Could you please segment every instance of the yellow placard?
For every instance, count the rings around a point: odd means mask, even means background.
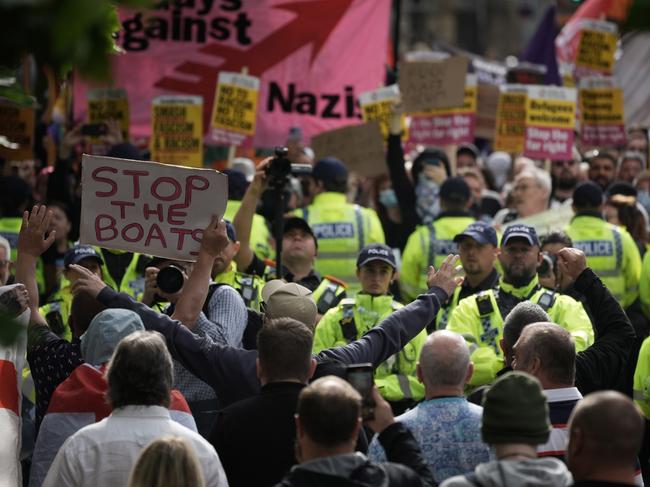
[[[27,107],[18,105],[8,101],[0,101],[0,135],[3,139],[0,144],[0,157],[4,158],[10,161],[17,161],[33,159],[33,155],[32,146],[34,134],[34,124],[35,116],[33,107]]]
[[[122,89],[107,88],[89,90],[87,95],[88,109],[88,121],[93,124],[105,122],[112,119],[118,121],[121,129],[123,139],[128,141],[129,131],[129,106],[126,91]]]
[[[615,33],[589,29],[583,29],[581,33],[580,39],[576,56],[576,65],[582,67],[588,68],[606,74],[611,73],[614,65],[616,48],[618,39]]]
[[[213,129],[244,135],[254,135],[255,131],[259,88],[259,78],[236,73],[220,72],[213,109],[211,125]]]
[[[394,102],[389,100],[369,103],[361,106],[362,114],[362,119],[366,122],[370,122],[375,121],[379,122],[381,132],[384,139],[387,139],[389,134],[389,128],[391,115]],[[403,114],[401,117],[402,139],[406,140],[408,137],[408,128],[406,122],[406,118]]]
[[[159,162],[200,168],[203,164],[203,131],[202,110],[203,106],[201,97],[165,96],[154,99],[152,110],[152,117],[153,131],[151,141],[151,159]]]
[[[527,97],[526,104],[526,124],[529,125],[552,128],[574,128],[575,124],[575,111],[576,105],[574,101],[552,99],[550,98],[542,99]]]
[[[620,88],[610,87],[604,87],[602,88],[583,88],[579,89],[580,110],[583,124],[596,125],[601,125],[624,124],[623,92]]]
[[[494,150],[504,151],[511,153],[523,152],[525,136],[526,108],[527,95],[526,92],[512,92],[502,91],[499,96],[496,118]]]

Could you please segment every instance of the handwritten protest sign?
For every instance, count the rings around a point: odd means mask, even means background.
[[[365,122],[378,121],[382,135],[385,139],[388,138],[390,119],[394,104],[400,100],[400,94],[398,85],[390,85],[377,90],[361,93],[359,96],[359,101],[362,113],[362,117]],[[406,121],[406,117],[402,115],[401,120],[402,132],[406,135],[407,128]]]
[[[201,168],[203,155],[202,101],[201,97],[187,96],[162,96],[154,99],[152,108],[153,132],[151,143],[152,159],[164,163],[183,165]]]
[[[611,74],[614,66],[616,49],[618,37],[616,24],[610,22],[595,20],[584,20],[581,24],[581,32],[575,59],[576,69],[576,77],[581,78],[589,74]]]
[[[22,160],[33,159],[32,147],[34,130],[34,108],[22,106],[6,100],[0,100],[0,156],[8,160],[18,161]]]
[[[527,93],[525,85],[517,84],[509,84],[500,86],[499,100],[497,110],[497,118],[495,127],[494,150],[516,153],[522,152],[524,147],[526,114],[526,105]]]
[[[112,119],[118,121],[124,140],[128,140],[129,132],[129,107],[127,94],[125,90],[120,88],[98,88],[87,91],[88,115],[88,119],[89,123],[93,124],[105,122]]]
[[[445,145],[458,144],[466,142],[472,142],[474,138],[474,130],[476,122],[477,92],[476,75],[466,75],[464,98],[461,104],[456,107],[435,109],[423,114],[413,114],[409,131],[409,138],[411,143],[430,145]]]
[[[577,96],[575,88],[563,88],[534,85],[529,85],[527,89],[524,155],[534,158],[557,160],[567,160],[572,158],[572,151],[574,136],[576,101]]]
[[[405,112],[410,113],[417,113],[439,108],[459,107],[463,105],[464,93],[464,82],[468,65],[468,58],[457,56],[435,62],[421,62],[403,63],[400,68],[399,85]]]
[[[219,72],[218,85],[213,106],[212,123],[212,137],[217,142],[232,145],[240,145],[247,136],[251,136],[255,134],[257,104],[260,85],[260,79],[255,77],[237,73],[227,72]]]
[[[317,160],[327,156],[334,156],[344,162],[349,169],[363,176],[371,177],[386,173],[384,145],[378,121],[363,124],[345,127],[322,133],[316,136],[312,140],[311,146],[315,153]]]
[[[579,92],[581,129],[581,141],[587,146],[615,146],[624,144],[626,139],[623,102],[623,93],[621,87],[616,87],[612,77],[589,77],[581,79]]]
[[[223,216],[227,202],[227,176],[210,169],[196,169],[149,162],[94,156],[84,154],[82,161],[82,204],[80,238],[82,243],[180,260],[195,261],[198,253],[203,230],[211,220],[212,215]]]
[[[487,139],[494,139],[494,128],[496,121],[496,116],[499,97],[499,87],[497,86],[479,82],[477,86],[477,110],[475,132],[475,137],[479,137]]]

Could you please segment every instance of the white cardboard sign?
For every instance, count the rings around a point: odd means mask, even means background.
[[[157,163],[88,155],[84,153],[82,161],[82,202],[80,242],[103,247],[141,253],[178,260],[195,261],[204,229],[214,215],[223,216],[227,202],[227,176],[211,169],[198,169]]]

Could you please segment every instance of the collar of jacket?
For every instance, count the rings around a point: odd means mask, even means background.
[[[344,193],[330,192],[324,192],[314,196],[312,205],[329,204],[347,204],[347,197]]]
[[[261,393],[270,393],[286,391],[296,391],[298,392],[304,388],[306,384],[298,382],[290,381],[275,381],[266,384],[261,387]]]
[[[499,284],[499,288],[503,291],[516,297],[522,299],[526,299],[530,297],[534,292],[536,287],[539,287],[539,282],[537,274],[535,275],[528,284],[522,287],[516,288],[511,284],[505,282],[503,278],[500,279]]]
[[[496,269],[493,268],[490,274],[475,287],[471,287],[467,281],[464,281],[461,286],[457,287],[458,292],[454,294],[460,297],[460,299],[482,291],[494,288],[499,282],[499,275]]]
[[[393,301],[393,296],[389,294],[386,295],[376,296],[364,293],[358,293],[355,299],[355,305],[357,309],[361,307],[368,311],[375,311],[380,312],[391,309]]]
[[[232,261],[227,269],[226,269],[215,277],[213,281],[217,283],[226,284],[234,287],[236,279],[237,270],[236,265],[234,261]]]
[[[437,215],[434,219],[434,221],[447,217],[464,217],[471,218],[471,214],[470,213],[466,211],[456,210],[452,210],[448,211],[443,211]]]
[[[604,220],[602,213],[599,212],[594,210],[585,210],[579,212],[573,217],[571,221],[573,221],[578,218],[585,217],[589,217],[596,218],[600,220]]]

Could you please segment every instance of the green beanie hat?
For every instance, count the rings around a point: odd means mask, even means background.
[[[542,444],[547,441],[550,433],[549,411],[547,401],[539,381],[534,377],[526,373],[514,371],[504,375],[497,379],[485,395],[483,400],[482,437],[485,443],[492,444],[520,443],[534,445]]]

